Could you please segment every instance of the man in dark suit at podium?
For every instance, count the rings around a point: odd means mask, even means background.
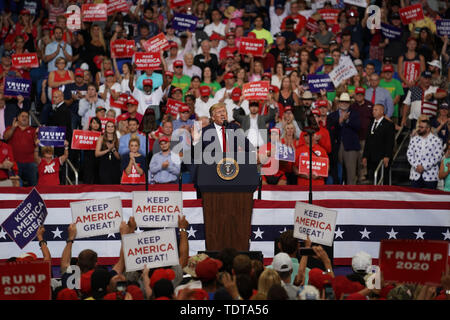
[[[216,163],[222,159],[225,153],[229,153],[248,152],[253,150],[254,148],[245,136],[244,131],[237,125],[233,123],[228,123],[227,119],[228,117],[225,103],[217,103],[210,107],[210,115],[212,122],[201,130],[201,134],[195,127],[192,130],[193,143],[195,151],[195,156],[198,157],[199,150],[197,146],[201,139],[202,146],[201,150],[202,154],[202,163],[206,163],[211,164],[211,160],[214,159]]]
[[[389,184],[389,168],[392,157],[395,137],[395,131],[394,124],[385,118],[384,110],[384,106],[380,104],[376,104],[373,108],[373,113],[374,119],[369,126],[363,153],[363,157],[362,161],[364,166],[367,166],[367,176],[368,180],[373,181],[374,177],[374,173],[380,161],[383,160],[384,172],[384,183],[385,185]]]

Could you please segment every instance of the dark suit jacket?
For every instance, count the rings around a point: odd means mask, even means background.
[[[349,109],[350,115],[348,119],[341,124],[339,124],[339,110],[335,111],[328,115],[327,122],[327,128],[329,131],[331,140],[332,148],[332,152],[338,152],[341,141],[343,142],[344,150],[347,151],[358,151],[362,148],[360,146],[358,133],[360,126],[360,118],[358,112],[354,110]]]
[[[394,125],[390,120],[383,119],[371,135],[371,129],[373,125],[374,119],[370,124],[367,133],[366,140],[364,148],[363,157],[367,159],[368,162],[378,162],[385,157],[392,159],[393,153],[394,144],[395,136],[395,130]]]
[[[64,103],[55,110],[50,113],[49,119],[47,123],[48,126],[55,126],[66,127],[66,139],[70,145],[72,138],[72,126],[71,115],[72,115],[70,110],[65,103]],[[58,156],[64,152],[64,148],[55,148],[55,155]]]

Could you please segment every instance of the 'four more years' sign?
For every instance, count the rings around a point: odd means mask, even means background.
[[[412,282],[427,285],[440,285],[442,275],[446,270],[448,255],[449,245],[448,241],[419,240],[381,240],[379,257],[380,267],[385,281]]]
[[[95,200],[72,202],[70,203],[72,214],[72,221],[76,224],[77,234],[77,239],[110,234],[119,232],[120,224],[123,218],[122,209],[122,203],[120,197],[114,197],[114,198]]]
[[[296,202],[294,221],[294,237],[299,239],[306,240],[308,235],[312,242],[329,246],[333,245],[335,227],[336,225],[337,211],[301,202]]]
[[[22,249],[31,241],[35,238],[38,229],[44,222],[47,216],[47,209],[42,198],[36,189],[33,189],[25,199],[8,217],[1,226],[8,234],[13,241]]]
[[[0,300],[51,300],[51,278],[50,261],[34,261],[32,262],[27,262],[5,263],[0,264]]]
[[[177,227],[178,223],[178,215],[182,214],[183,209],[182,192],[174,191],[154,191],[150,192],[142,191],[135,191],[133,194],[133,214],[135,218],[137,226],[142,227]]]
[[[122,245],[125,258],[125,264],[127,272],[135,271],[144,269],[146,264],[149,269],[175,265],[179,264],[178,248],[175,229],[171,228],[172,229],[163,229],[139,233],[127,234],[122,236]]]

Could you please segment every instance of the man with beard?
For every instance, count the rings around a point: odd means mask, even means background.
[[[436,136],[431,133],[431,125],[429,120],[425,118],[424,120],[419,120],[417,135],[411,138],[407,152],[407,157],[408,161],[411,166],[410,173],[411,187],[421,188],[436,189],[438,181],[439,164],[443,154],[443,148],[441,140]]]

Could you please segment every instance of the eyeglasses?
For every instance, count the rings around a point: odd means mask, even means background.
[[[177,66],[174,68],[184,68],[181,66]]]

